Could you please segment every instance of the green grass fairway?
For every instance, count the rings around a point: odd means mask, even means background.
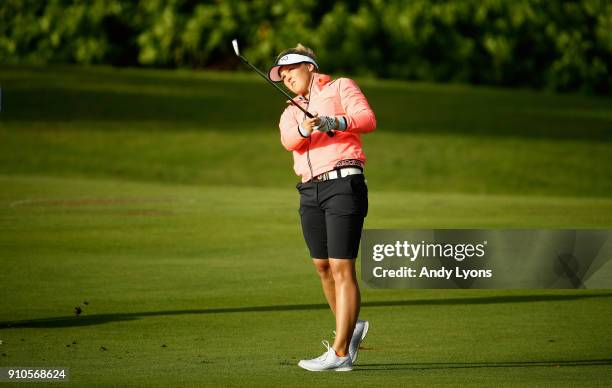
[[[262,81],[250,75],[87,68],[0,68],[3,103],[0,122],[0,367],[70,367],[72,386],[518,386],[608,386],[612,380],[612,290],[362,290],[362,314],[372,325],[353,373],[309,373],[296,366],[298,359],[321,355],[320,339],[332,340],[334,324],[299,230],[298,199],[289,154],[280,147],[275,125],[283,102]],[[610,100],[467,87],[363,81],[363,88],[378,113],[379,131],[365,137],[371,207],[366,228],[612,228],[612,118]],[[76,306],[83,308],[79,317],[73,313]]]
[[[363,316],[371,320],[373,329],[360,356],[360,366],[353,374],[309,374],[294,366],[299,358],[321,353],[320,338],[331,339],[333,326],[297,227],[296,197],[291,190],[213,186],[202,187],[124,183],[115,181],[3,176],[0,181],[5,190],[1,198],[3,269],[1,279],[4,296],[0,302],[2,365],[70,365],[75,384],[160,384],[303,385],[318,384],[411,385],[457,384],[504,385],[593,385],[610,379],[612,369],[611,341],[612,291],[529,291],[363,290]],[[602,226],[609,220],[596,215],[612,213],[612,201],[404,193],[372,193],[368,227],[475,226],[501,226],[503,218],[513,226],[567,225]],[[74,306],[83,306],[81,317],[72,316]]]

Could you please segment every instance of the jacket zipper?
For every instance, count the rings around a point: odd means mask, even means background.
[[[311,136],[308,137],[307,154],[307,160],[311,174],[311,180],[315,179],[314,178],[314,174],[311,163],[309,151],[310,151],[311,140]],[[314,79],[314,75],[311,79],[309,87],[309,98],[305,100],[307,101],[305,110],[308,110],[310,104],[310,100],[312,97],[312,87]],[[304,121],[306,118],[306,114],[304,114],[303,119]]]

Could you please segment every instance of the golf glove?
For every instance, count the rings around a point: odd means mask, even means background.
[[[314,128],[319,131],[324,133],[333,130],[340,130],[342,131],[346,129],[346,122],[343,116],[340,116],[337,121],[335,117],[323,116],[320,119],[320,124]]]

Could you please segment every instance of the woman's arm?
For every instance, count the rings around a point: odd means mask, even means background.
[[[299,124],[295,117],[293,110],[294,108],[289,106],[284,111],[280,119],[279,125],[282,145],[289,151],[297,151],[306,146],[308,137],[305,137],[299,130]]]
[[[343,108],[346,113],[345,117],[347,126],[346,131],[351,131],[365,133],[373,131],[376,127],[376,118],[366,98],[357,85],[353,80],[346,78],[338,78],[339,88],[339,92]]]

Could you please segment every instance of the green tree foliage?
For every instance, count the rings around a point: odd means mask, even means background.
[[[0,62],[5,63],[72,63],[93,64],[97,63],[136,64],[130,58],[137,49],[133,42],[133,37],[137,30],[143,25],[131,2],[119,0],[64,1],[58,0],[41,1],[33,0],[6,0],[0,3]]]
[[[194,0],[47,0],[5,0],[0,3],[0,63],[69,63],[92,64],[104,63],[121,66],[187,67],[231,69],[241,66],[232,53],[230,40],[237,37],[249,58],[261,67],[269,66],[278,52],[299,42],[314,47],[323,71],[378,77],[527,87],[606,94],[612,93],[612,2],[604,0],[569,0],[559,1],[537,0],[374,0],[322,2],[311,0],[198,1]]]

